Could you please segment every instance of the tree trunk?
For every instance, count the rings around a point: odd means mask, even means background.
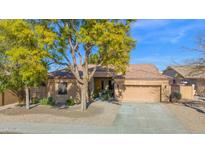
[[[25,88],[26,100],[26,109],[29,109],[30,108],[29,99],[29,88],[27,87]]]
[[[86,99],[87,95],[88,91],[87,93],[88,87],[87,86],[88,84],[85,80],[84,83],[81,87],[81,107],[82,111],[85,111],[87,108],[87,97]]]
[[[2,106],[6,105],[5,104],[5,103],[4,100],[5,102],[4,92],[2,92]]]
[[[85,111],[87,108],[87,104],[88,88],[88,61],[89,51],[86,50],[86,54],[85,59],[83,70],[83,84],[81,90],[82,95],[81,93],[81,99],[82,111]]]

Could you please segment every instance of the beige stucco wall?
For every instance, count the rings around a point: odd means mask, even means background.
[[[184,99],[188,99],[192,100],[194,96],[194,90],[193,92],[194,88],[194,87],[190,85],[172,85],[171,91],[174,92],[179,92],[181,95],[183,100]]]
[[[4,95],[5,101],[5,105],[14,103],[18,102],[18,98],[12,93],[7,91],[7,93],[6,91]]]
[[[92,77],[112,77],[114,75],[112,73],[108,72],[95,72],[94,76]]]
[[[56,102],[64,102],[68,99],[70,98],[75,100],[76,103],[80,103],[80,90],[78,86],[77,85],[76,80],[72,79],[54,79],[56,80],[51,79],[49,81],[48,79],[47,90],[48,96],[50,96],[54,98]],[[67,84],[67,95],[58,95],[58,87],[59,83],[61,83],[62,82],[66,82]]]
[[[193,97],[193,87],[192,86],[180,85],[180,92],[182,95],[182,99],[191,99],[192,101]]]
[[[18,99],[14,94],[7,90],[7,91],[4,92],[4,105],[6,105],[16,103],[18,102]],[[0,96],[0,106],[2,106],[3,105],[2,98],[3,97],[1,93]]]
[[[2,106],[2,94],[0,92],[0,106]]]
[[[78,87],[75,79],[49,79],[47,85],[47,96],[52,96],[56,101],[57,102],[64,102],[69,98],[75,99],[76,103],[80,103],[80,88]],[[156,91],[157,94],[159,90],[160,97],[160,101],[168,101],[171,89],[170,90],[169,81],[167,80],[128,80],[116,79],[115,82],[115,98],[120,101],[121,100],[123,100],[123,91],[125,90],[125,86],[134,86],[132,85],[140,86],[144,86],[149,87],[150,85],[150,91],[153,91],[153,86]],[[67,82],[67,95],[58,95],[58,84],[62,82]],[[89,87],[90,92],[92,93],[94,88],[94,83],[93,78],[90,82]],[[145,94],[148,95],[145,97],[149,97],[150,95],[149,93]]]
[[[118,100],[122,101],[124,98],[122,97],[126,97],[128,96],[123,96],[124,94],[125,89],[126,91],[126,86],[141,86],[150,87],[148,86],[155,87],[161,87],[159,88],[155,88],[159,90],[160,88],[159,94],[160,92],[160,101],[168,101],[171,90],[169,85],[169,81],[167,80],[130,80],[116,79],[115,82],[115,98]],[[143,94],[148,96],[144,96],[146,97],[149,97],[148,93]]]
[[[46,86],[41,86],[39,87],[31,88],[30,91],[30,95],[31,93],[30,97],[33,98],[46,98],[47,96],[47,90]]]

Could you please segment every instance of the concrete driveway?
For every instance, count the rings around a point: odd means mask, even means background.
[[[77,133],[86,133],[91,134],[95,133],[104,134],[108,133],[109,134],[119,134],[123,133],[127,134],[144,133],[152,134],[159,133],[186,133],[186,132],[182,125],[167,108],[164,104],[160,103],[123,103],[120,107],[115,119],[111,126],[96,126],[88,124],[78,124],[80,125],[75,124],[45,123],[32,123],[26,122],[22,123],[18,122],[0,122],[0,133],[7,133],[11,132],[22,133]]]
[[[138,103],[132,102],[134,103],[124,103],[119,110],[118,114],[114,122],[114,126],[117,127],[119,133],[186,133],[186,132],[182,125],[176,118],[167,108],[164,104],[160,103]]]

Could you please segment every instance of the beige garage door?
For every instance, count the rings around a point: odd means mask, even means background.
[[[123,101],[127,101],[142,102],[159,102],[160,100],[160,86],[130,86],[126,85],[125,87],[125,91],[123,93]]]

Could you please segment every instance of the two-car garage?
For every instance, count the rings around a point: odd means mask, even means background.
[[[125,75],[117,78],[115,78],[115,98],[120,101],[127,102],[146,102],[150,103],[157,102],[166,101],[170,98],[168,98],[170,91],[169,81],[167,77],[159,73],[158,69],[153,65],[151,64],[138,64],[134,65],[129,65],[129,66]]]
[[[129,85],[125,86],[125,89],[122,95],[123,95],[122,98],[123,96],[123,101],[127,101],[142,102],[159,102],[161,101],[160,96],[161,98],[161,87],[159,86],[153,86],[149,85],[151,86],[135,85]]]

